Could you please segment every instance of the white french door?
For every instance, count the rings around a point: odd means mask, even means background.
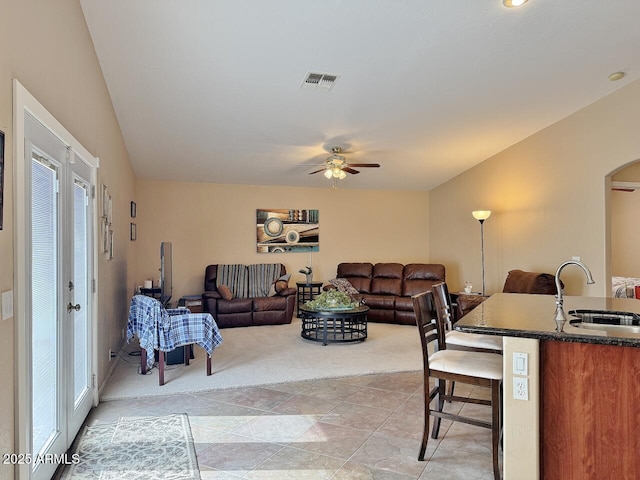
[[[57,123],[51,128],[25,108],[22,115],[23,146],[16,160],[18,199],[20,206],[16,215],[17,230],[16,235],[21,243],[17,256],[17,278],[16,286],[21,310],[18,316],[19,373],[18,404],[18,449],[32,458],[62,458],[76,435],[94,402],[96,395],[92,380],[94,372],[94,336],[93,331],[95,311],[94,266],[94,183],[96,165],[86,160],[62,138],[69,132],[54,132]],[[32,462],[19,468],[19,479],[50,480],[58,465],[54,462]]]

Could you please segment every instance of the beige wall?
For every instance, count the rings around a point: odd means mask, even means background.
[[[507,272],[515,268],[553,273],[562,261],[578,256],[591,268],[597,284],[586,286],[580,269],[567,268],[562,275],[570,295],[602,296],[607,293],[608,231],[607,205],[609,198],[605,177],[620,167],[640,158],[640,137],[637,133],[637,126],[640,122],[640,81],[636,81],[578,112],[516,144],[430,192],[430,259],[446,264],[448,279],[454,290],[466,280],[480,283],[480,251],[479,224],[471,216],[471,210],[489,209],[494,212],[485,224],[485,243],[487,292],[501,291]]]
[[[99,179],[110,186],[114,194],[114,230],[116,234],[116,260],[109,263],[101,256],[98,277],[100,289],[99,350],[99,382],[103,381],[109,366],[107,350],[121,345],[119,326],[128,308],[126,293],[133,284],[133,274],[127,267],[127,261],[132,259],[133,251],[128,242],[128,217],[129,201],[133,198],[135,183],[127,154],[78,0],[61,0],[54,2],[30,0],[0,0],[0,116],[0,128],[6,133],[4,211],[4,229],[0,231],[0,291],[14,289],[13,280],[13,150],[12,79],[16,78],[94,155],[100,157]],[[0,364],[0,442],[0,452],[14,452],[14,390],[8,386],[14,385],[14,319],[0,322],[0,349],[3,353],[3,360]],[[0,464],[0,478],[13,478],[12,467]],[[15,304],[15,310],[22,307]]]
[[[292,276],[291,285],[305,277],[297,271],[308,262],[308,253],[262,254],[256,253],[256,236],[255,217],[257,208],[284,208],[319,209],[320,227],[320,251],[313,253],[314,279],[322,282],[334,277],[339,262],[428,262],[428,192],[368,191],[324,188],[316,189],[167,182],[140,180],[137,186],[137,239],[135,243],[136,263],[136,281],[139,286],[146,277],[158,277],[160,241],[173,241],[174,300],[185,294],[197,294],[202,292],[205,265],[219,263],[258,263],[283,262]]]

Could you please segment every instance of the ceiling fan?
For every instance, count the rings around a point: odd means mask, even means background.
[[[342,148],[338,146],[331,147],[332,155],[327,158],[322,168],[309,173],[311,175],[324,172],[324,176],[328,179],[334,179],[334,180],[346,178],[346,174],[356,174],[361,173],[357,170],[352,167],[370,167],[377,168],[381,166],[376,163],[348,163],[342,153],[345,153]]]

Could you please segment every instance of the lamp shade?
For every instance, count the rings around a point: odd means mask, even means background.
[[[481,221],[483,221],[489,218],[491,214],[491,210],[479,210],[477,211],[473,211],[472,214],[475,219]]]
[[[529,0],[503,0],[503,5],[507,7],[518,7],[524,5]]]

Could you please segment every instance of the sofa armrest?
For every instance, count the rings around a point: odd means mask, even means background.
[[[203,299],[210,298],[214,299],[218,299],[222,298],[222,297],[219,292],[215,291],[207,291],[202,294]]]
[[[278,293],[278,296],[284,296],[282,297],[293,295],[295,295],[297,292],[295,288],[294,288],[289,287],[282,290]]]

